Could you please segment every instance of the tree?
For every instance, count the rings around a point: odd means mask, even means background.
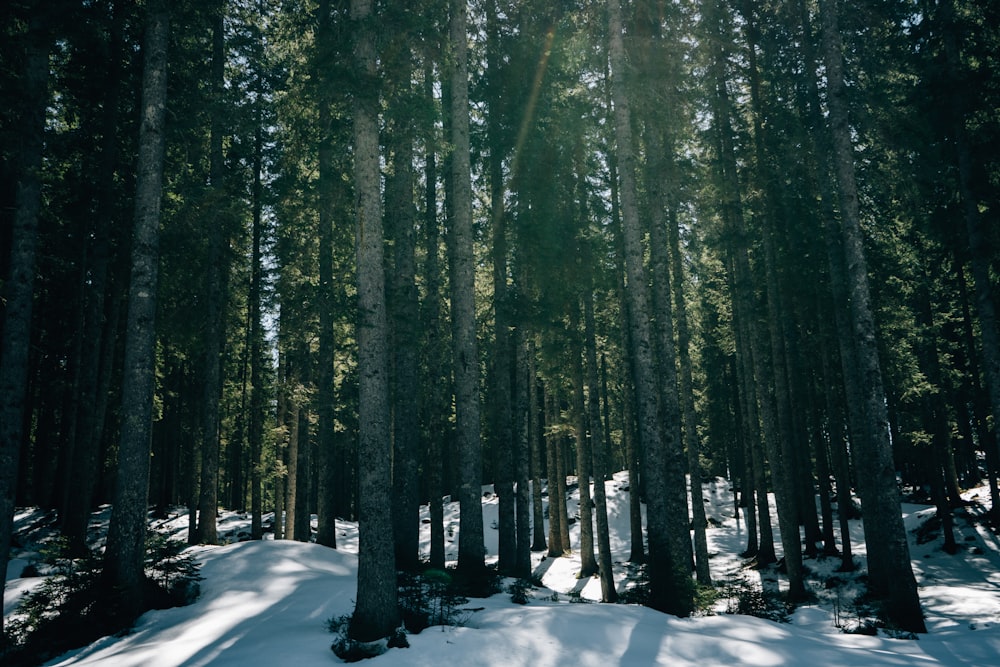
[[[412,81],[414,55],[409,44],[414,32],[404,27],[391,48],[394,58],[387,68],[392,74],[389,110],[390,117],[386,141],[392,168],[386,183],[387,215],[386,225],[393,242],[393,261],[390,290],[392,311],[394,389],[393,396],[393,515],[397,568],[408,571],[415,571],[419,564],[419,412],[418,323],[419,305],[416,281],[416,242],[413,165],[415,128],[414,111],[417,104]],[[400,22],[412,21],[412,17],[403,15]]]
[[[461,530],[459,537],[459,569],[476,578],[486,566],[481,503],[481,456],[479,388],[479,359],[476,335],[474,269],[472,222],[472,195],[470,161],[467,32],[467,0],[452,0],[450,20],[450,82],[452,199],[453,221],[448,235],[450,268],[458,475]]]
[[[859,204],[856,185],[841,44],[836,0],[821,0],[820,7],[823,35],[823,57],[827,72],[829,119],[840,208],[842,241],[844,250],[857,362],[861,371],[865,435],[856,445],[865,464],[857,469],[859,474],[869,480],[861,486],[873,592],[887,596],[886,615],[901,628],[916,632],[926,632],[910,560],[906,534],[899,508],[899,493],[896,483],[878,352],[875,342],[875,334],[866,264],[859,222]]]
[[[47,94],[49,40],[36,3],[30,22],[25,70],[22,125],[25,135],[21,157],[21,171],[16,190],[16,208],[13,227],[11,262],[9,278],[3,285],[4,312],[2,333],[0,337],[0,571],[6,572],[9,557],[17,484],[17,474],[23,435],[34,283],[39,209],[41,202],[43,140]]]
[[[668,506],[665,493],[668,455],[660,430],[653,358],[652,335],[650,329],[648,300],[645,292],[647,283],[641,244],[635,158],[632,140],[630,106],[625,80],[626,69],[620,2],[612,1],[609,5],[609,52],[612,74],[612,97],[614,105],[614,128],[620,168],[622,223],[630,337],[634,357],[632,367],[635,387],[637,420],[643,460],[643,472],[647,487],[647,530],[649,550],[650,607],[679,615],[688,615],[693,607],[693,587],[688,573],[689,561],[677,558],[686,548],[677,543],[679,536],[670,534],[670,512],[678,509]],[[685,529],[684,545],[690,549]]]
[[[498,528],[499,532],[498,555],[498,566],[501,572],[513,571],[517,544],[517,529],[514,487],[514,468],[515,450],[521,441],[515,439],[514,428],[512,376],[513,356],[508,289],[506,192],[503,170],[505,151],[501,121],[502,99],[497,8],[495,0],[486,3],[487,35],[487,64],[489,111],[487,131],[489,148],[488,168],[489,172],[492,232],[494,332],[491,413],[494,434],[495,468],[494,488],[499,498]]]
[[[198,523],[196,541],[203,544],[215,544],[217,540],[217,523],[220,447],[220,423],[219,408],[221,389],[221,357],[224,340],[223,317],[228,267],[227,244],[227,219],[225,208],[222,101],[221,97],[224,84],[225,48],[224,36],[225,0],[215,6],[212,27],[212,101],[210,139],[210,177],[213,193],[213,206],[209,207],[207,223],[209,246],[206,286],[207,326],[205,333],[205,367],[201,453],[201,473]]]
[[[372,0],[351,0],[350,17],[354,27],[354,59],[359,81],[353,93],[354,145],[356,200],[356,243],[358,300],[359,428],[359,545],[357,602],[350,626],[350,636],[355,640],[368,641],[389,636],[399,621],[391,513],[391,450],[389,397],[388,338],[383,261],[382,211],[379,170],[377,56],[375,41],[375,16]]]
[[[335,372],[334,292],[336,285],[334,278],[334,244],[335,204],[339,194],[339,169],[334,160],[335,150],[333,88],[334,83],[328,75],[324,60],[332,56],[335,43],[330,0],[322,0],[319,5],[316,38],[319,121],[321,140],[317,153],[319,168],[319,262],[319,336],[317,394],[318,465],[319,469],[317,544],[336,548],[336,481],[335,477],[336,455],[335,413],[336,409]]]
[[[585,351],[587,382],[588,387],[587,408],[590,424],[591,453],[593,464],[594,494],[598,550],[598,562],[603,602],[614,603],[617,599],[617,592],[614,581],[608,519],[605,483],[606,473],[604,466],[606,458],[603,423],[600,415],[593,290],[586,290],[583,296]]]
[[[167,49],[170,30],[168,4],[162,0],[151,0],[147,8],[143,63],[142,121],[140,132],[135,204],[135,214],[122,391],[122,420],[116,484],[104,558],[104,576],[117,593],[123,616],[134,619],[144,606],[144,568],[151,426],[154,387],[155,323],[157,283],[158,237],[163,186],[163,165],[167,92]]]
[[[445,568],[445,535],[443,515],[443,500],[444,488],[443,459],[444,443],[451,435],[447,424],[451,401],[449,389],[451,377],[442,318],[442,301],[440,254],[440,227],[438,223],[437,170],[436,150],[439,138],[431,126],[426,131],[425,183],[423,223],[425,260],[423,270],[426,291],[421,316],[425,336],[423,340],[423,384],[430,389],[421,395],[425,397],[421,406],[424,425],[425,470],[429,509],[431,539],[429,561],[431,567],[441,569]],[[433,63],[426,59],[424,69],[424,102],[433,109],[435,80]]]

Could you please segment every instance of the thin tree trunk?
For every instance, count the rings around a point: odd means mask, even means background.
[[[297,490],[295,497],[295,532],[294,539],[301,542],[310,542],[312,538],[311,520],[312,458],[312,450],[309,427],[311,421],[307,402],[303,398],[300,403],[296,400],[297,425],[297,458],[290,458],[290,467],[296,468],[298,472]],[[307,351],[301,349],[300,353],[302,360]],[[303,377],[303,384],[307,383],[309,378]]]
[[[531,395],[530,386],[533,381],[531,376],[529,359],[530,349],[526,328],[523,324],[514,331],[515,347],[514,424],[515,432],[514,474],[516,485],[516,535],[516,545],[512,575],[525,579],[531,575],[531,514],[533,507],[531,496],[531,410]]]
[[[49,43],[40,20],[33,18],[30,22],[29,46],[25,63],[24,118],[20,129],[24,136],[20,177],[16,189],[16,200],[12,233],[11,261],[9,278],[3,286],[3,324],[0,342],[0,463],[0,572],[6,572],[12,536],[20,453],[24,432],[37,243],[38,239],[38,220],[41,203],[43,140],[47,99]]]
[[[558,461],[559,437],[556,431],[557,419],[556,397],[553,388],[549,387],[544,393],[544,399],[546,423],[545,433],[546,449],[546,467],[547,477],[549,530],[548,531],[548,557],[562,557],[566,552],[566,546],[561,539],[562,531],[561,527],[566,521],[565,513],[560,513],[561,509],[559,500],[560,488],[558,481],[560,470]]]
[[[260,107],[255,110],[256,120],[253,163],[251,279],[248,298],[250,315],[250,410],[248,435],[250,454],[251,539],[262,539],[263,488],[262,469],[263,461],[264,395],[262,366],[264,362],[262,355],[262,275],[263,189],[262,185],[263,167],[263,131]]]
[[[572,409],[576,447],[577,472],[579,496],[581,571],[577,574],[578,578],[586,578],[598,573],[599,569],[594,550],[594,519],[590,486],[592,462],[591,443],[586,427],[587,419],[586,415],[583,360],[584,352],[582,346],[573,356],[571,372],[573,388]],[[580,318],[579,307],[572,309],[570,329],[577,335],[580,331]],[[595,480],[595,483],[603,485],[603,480]],[[581,337],[580,342],[585,342]]]
[[[536,371],[535,348],[533,340],[529,336],[527,352],[529,372],[527,380],[529,395],[529,434],[531,463],[533,535],[531,551],[542,551],[547,549],[545,530],[545,520],[542,491],[542,450],[544,441],[542,435],[544,427],[544,397],[539,396],[539,384]]]
[[[853,571],[855,567],[853,559],[849,520],[852,514],[853,506],[851,491],[851,482],[850,465],[844,442],[843,414],[835,390],[834,365],[830,358],[829,345],[822,345],[822,372],[831,454],[836,482],[838,518],[841,535],[841,565],[839,570],[844,572]]]
[[[437,214],[437,164],[433,146],[436,138],[431,127],[427,139],[428,148],[425,163],[424,223],[425,247],[424,281],[426,288],[422,317],[426,334],[424,347],[426,356],[424,367],[427,373],[425,383],[430,389],[423,393],[425,401],[422,407],[426,429],[425,464],[429,500],[430,542],[429,564],[432,568],[441,569],[445,568],[445,534],[443,522],[443,441],[448,432],[446,421],[450,400],[448,389],[450,382],[441,322],[441,280],[439,254],[440,238]],[[424,70],[424,100],[431,105],[434,100],[434,78],[432,61],[426,60]]]
[[[517,543],[514,486],[514,448],[511,375],[513,366],[510,328],[511,320],[507,285],[508,281],[507,256],[508,252],[507,231],[507,218],[504,202],[505,185],[503,175],[504,148],[501,138],[501,111],[500,68],[496,3],[492,0],[485,5],[487,42],[486,50],[489,109],[487,121],[488,163],[492,232],[494,335],[493,369],[490,395],[495,457],[494,489],[499,499],[498,524],[498,568],[501,573],[513,570]]]
[[[691,514],[693,524],[696,579],[700,585],[707,586],[712,584],[708,556],[708,551],[706,530],[707,520],[702,494],[700,456],[700,446],[694,400],[693,372],[690,351],[690,335],[684,291],[684,276],[682,256],[680,251],[679,226],[676,214],[672,212],[670,223],[667,229],[669,238],[674,308],[674,319],[677,336],[677,350],[679,365],[679,396],[681,404],[684,444],[686,449],[690,484]]]
[[[326,67],[324,63],[319,65],[319,89],[317,96],[320,129],[322,133],[318,148],[319,190],[318,232],[319,308],[317,407],[318,462],[319,471],[317,544],[336,548],[336,496],[335,369],[336,342],[334,330],[334,291],[336,286],[334,272],[334,199],[339,175],[334,164],[332,128],[332,83],[325,77]],[[333,48],[330,0],[320,0],[316,36],[318,61]]]
[[[590,424],[590,436],[593,471],[595,508],[598,550],[598,562],[602,594],[602,602],[613,603],[617,601],[617,591],[614,581],[605,483],[606,475],[604,463],[607,459],[605,450],[604,431],[600,411],[593,290],[588,288],[583,295],[584,321],[584,339],[588,393],[587,408]]]
[[[394,117],[391,139],[393,173],[387,181],[387,200],[391,211],[386,223],[392,234],[394,246],[392,282],[392,321],[394,337],[393,454],[393,518],[397,568],[414,572],[419,564],[419,390],[418,326],[419,306],[416,283],[414,185],[413,164],[413,122],[408,113],[409,83],[412,77],[412,57],[409,48],[399,48],[396,68],[403,86],[398,104],[403,111]]]
[[[301,407],[294,387],[295,381],[291,365],[286,359],[285,363],[286,373],[284,380],[284,391],[288,407],[284,423],[287,430],[287,446],[285,450],[286,475],[284,488],[285,492],[285,538],[289,540],[296,540],[299,526],[298,513],[300,507],[299,496],[299,468],[298,464],[300,443],[299,431]]]
[[[643,480],[640,471],[641,448],[636,435],[635,402],[632,367],[634,355],[630,328],[626,327],[624,332],[625,364],[626,370],[621,380],[622,394],[622,435],[629,480],[630,563],[645,563],[646,559],[641,507]],[[609,156],[609,171],[612,219],[615,236],[617,292],[625,314],[624,321],[631,322],[629,301],[626,297],[623,232],[621,221],[617,163],[614,153]],[[605,75],[610,80],[610,68]],[[610,110],[611,104],[610,98],[606,104]]]
[[[454,362],[458,475],[461,530],[459,537],[459,569],[475,579],[485,568],[485,555],[481,492],[481,457],[479,386],[479,360],[476,332],[474,293],[475,264],[473,255],[472,200],[469,131],[467,4],[467,0],[452,0],[450,23],[451,68],[450,72],[451,142],[453,147],[452,162],[452,188],[453,224],[449,234],[453,344]]]
[[[144,563],[147,522],[147,502],[155,374],[155,324],[160,215],[162,194],[167,88],[167,51],[170,29],[168,4],[162,0],[151,0],[147,10],[143,74],[142,113],[136,182],[135,215],[121,404],[121,426],[117,475],[104,559],[104,577],[117,593],[122,615],[130,619],[136,617],[144,607]]]
[[[208,256],[206,295],[207,325],[204,338],[206,348],[205,352],[201,454],[201,474],[199,504],[199,520],[195,541],[204,544],[214,544],[218,541],[217,526],[220,447],[220,415],[222,354],[225,340],[224,313],[225,284],[228,272],[227,233],[228,222],[225,210],[222,100],[225,60],[224,25],[225,2],[219,2],[214,9],[212,32],[212,96],[210,138],[210,176],[212,204],[209,209]]]

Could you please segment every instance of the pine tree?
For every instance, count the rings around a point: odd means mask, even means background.
[[[145,604],[143,592],[147,502],[154,381],[155,325],[159,226],[163,185],[163,168],[167,91],[167,49],[170,29],[168,4],[161,0],[153,0],[148,4],[144,48],[142,109],[135,203],[135,218],[122,391],[122,419],[117,478],[104,558],[104,576],[120,598],[122,614],[127,617],[136,617]]]
[[[453,221],[448,237],[450,268],[456,419],[456,439],[461,530],[459,536],[459,568],[475,579],[486,566],[481,502],[481,457],[479,387],[479,357],[476,336],[474,269],[472,222],[472,195],[470,161],[467,32],[467,0],[452,0],[450,22],[450,83],[451,141],[453,152],[451,157]]]
[[[693,589],[688,571],[689,561],[677,562],[676,554],[681,550],[677,544],[671,545],[670,516],[665,494],[668,454],[661,435],[655,383],[652,340],[650,328],[648,299],[645,292],[647,282],[640,237],[636,166],[631,128],[630,106],[624,77],[626,70],[620,2],[612,1],[609,6],[609,51],[612,73],[612,93],[614,105],[614,124],[621,185],[621,205],[630,335],[634,357],[632,368],[635,386],[637,421],[643,460],[643,472],[647,487],[647,529],[649,549],[650,587],[650,607],[681,615],[689,615],[693,606]]]
[[[16,209],[14,217],[10,274],[3,286],[4,308],[2,334],[0,338],[0,459],[0,571],[6,571],[10,550],[20,454],[22,443],[28,373],[28,365],[38,231],[38,218],[41,201],[43,142],[47,88],[49,41],[37,7],[32,7],[35,11],[29,22],[28,44],[25,65],[22,129],[26,138],[21,155],[20,175],[16,190]]]
[[[861,488],[873,592],[887,596],[886,614],[901,628],[916,632],[926,631],[910,561],[908,545],[899,506],[899,492],[896,484],[881,372],[876,344],[866,264],[859,224],[859,207],[848,113],[836,0],[821,0],[820,7],[823,35],[823,55],[827,73],[829,116],[840,208],[842,241],[844,250],[857,362],[861,372],[866,436],[857,444],[860,459],[866,463],[858,467],[858,474],[869,479]]]
[[[399,623],[391,512],[391,451],[386,306],[384,281],[382,215],[379,168],[378,117],[378,87],[376,81],[375,15],[372,0],[351,0],[350,17],[354,27],[354,55],[359,84],[353,92],[354,146],[356,201],[356,244],[358,293],[359,433],[359,535],[358,588],[355,611],[350,623],[350,637],[360,641],[369,641],[389,636]]]

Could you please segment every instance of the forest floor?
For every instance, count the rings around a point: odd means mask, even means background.
[[[780,590],[785,580],[776,568],[756,569],[738,555],[746,547],[746,525],[736,517],[730,483],[718,478],[703,485],[703,497],[711,525],[708,531],[711,570],[718,596],[693,618],[679,619],[633,604],[599,605],[600,585],[598,578],[578,579],[579,553],[556,559],[533,553],[534,575],[544,586],[531,589],[527,605],[514,604],[508,592],[470,601],[459,608],[461,626],[433,627],[409,638],[410,648],[390,650],[372,661],[371,667],[460,665],[464,667],[515,666],[609,667],[624,666],[821,665],[825,667],[1000,666],[1000,540],[981,519],[990,499],[986,488],[971,489],[964,495],[970,506],[956,510],[957,555],[944,553],[932,506],[904,503],[903,510],[928,631],[915,639],[882,628],[873,635],[858,632],[873,622],[872,611],[862,604],[866,574],[861,521],[850,522],[857,571],[847,574],[838,572],[839,556],[805,560],[813,600],[786,616],[773,597],[759,592]],[[290,541],[249,541],[249,517],[223,512],[219,518],[220,538],[232,542],[222,547],[191,547],[202,567],[201,597],[190,606],[146,613],[127,636],[103,638],[90,646],[67,654],[47,664],[122,667],[325,665],[339,662],[330,649],[329,620],[351,613],[356,589],[358,531],[355,523],[338,521],[338,550]],[[30,507],[17,512],[18,548],[8,570],[3,615],[15,613],[19,596],[40,583],[40,577],[21,577],[25,567],[40,561],[39,549],[50,534],[51,517]],[[621,593],[635,585],[639,569],[629,563],[628,477],[620,472],[606,484],[616,582]],[[498,498],[485,486],[483,504],[488,559],[496,559]],[[176,508],[166,520],[151,521],[162,532],[184,540],[188,521],[185,508]],[[446,504],[447,557],[456,559],[459,527],[457,503]],[[733,613],[739,600],[753,602],[778,621]],[[94,542],[100,544],[109,516],[106,508],[94,515],[91,527]],[[568,500],[571,515],[578,510],[578,493],[572,484]],[[422,523],[422,549],[429,550],[429,526]],[[578,546],[578,523],[571,526],[571,542]]]

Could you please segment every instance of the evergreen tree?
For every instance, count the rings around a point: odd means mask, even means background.
[[[359,551],[357,603],[350,627],[352,639],[367,641],[389,636],[399,623],[391,512],[391,439],[389,429],[388,325],[386,315],[383,257],[382,213],[379,170],[377,58],[374,27],[377,19],[371,0],[351,0],[350,18],[354,26],[354,58],[360,82],[353,95],[355,182],[356,186],[356,235],[358,283],[359,425]]]
[[[122,612],[126,617],[136,617],[144,605],[144,569],[151,419],[154,387],[155,322],[159,225],[163,184],[164,128],[166,118],[167,48],[170,31],[169,8],[165,2],[154,0],[148,5],[144,50],[142,108],[135,204],[135,218],[122,395],[122,421],[117,478],[104,558],[104,576],[119,596]]]

